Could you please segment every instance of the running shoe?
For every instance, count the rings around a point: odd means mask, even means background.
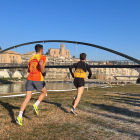
[[[21,126],[22,126],[22,120],[19,115],[16,120],[16,123]]]
[[[38,115],[38,108],[34,103],[33,105],[33,110],[36,115]]]
[[[76,115],[78,114],[76,113],[74,108],[73,109],[72,107],[71,112]]]

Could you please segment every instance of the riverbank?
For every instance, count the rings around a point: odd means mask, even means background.
[[[132,140],[130,139],[137,140],[140,138],[140,101],[140,85],[130,85],[126,86],[117,86],[105,88],[96,87],[87,91],[85,90],[80,102],[76,110],[79,116],[75,116],[70,113],[72,99],[76,95],[77,91],[63,92],[48,92],[48,95],[45,99],[39,106],[39,116],[37,117],[33,114],[31,105],[37,100],[39,94],[33,95],[25,111],[23,119],[23,125],[22,127],[15,125],[15,120],[19,112],[19,108],[24,97],[11,98],[5,99],[7,98],[0,99],[0,120],[1,128],[0,130],[1,140],[10,139],[10,140],[27,139],[39,139],[68,140],[72,139],[79,140],[85,140],[90,139],[98,140],[102,139],[106,140],[120,140],[125,139]]]
[[[120,80],[107,80],[93,79],[85,79],[85,83],[100,84],[135,84],[136,82],[136,80],[128,80],[124,79]],[[45,82],[73,82],[74,79],[67,80],[59,79],[45,79]]]
[[[129,80],[124,79],[120,80],[107,80],[93,79],[85,79],[85,83],[100,84],[135,84],[136,82],[136,80],[131,80],[127,79]],[[27,81],[27,78],[0,78],[0,84],[10,84],[19,83],[23,83]],[[73,81],[73,79],[66,79],[68,80],[64,79],[66,80],[62,79],[56,79],[52,78],[48,79],[50,78],[45,78],[45,80],[44,80],[46,83],[51,82],[68,82],[72,83]]]
[[[23,82],[27,81],[27,78],[0,78],[0,84],[11,84],[19,82]]]

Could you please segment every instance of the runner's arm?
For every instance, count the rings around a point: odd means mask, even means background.
[[[88,64],[87,65],[87,71],[89,72],[88,79],[90,79],[92,75],[91,69],[90,68]]]
[[[41,60],[39,61],[39,65],[41,73],[44,73],[44,62],[45,61]]]
[[[46,60],[46,56],[44,56],[42,55],[39,62],[41,63],[38,65],[41,65],[39,66],[43,68],[40,68],[41,72],[44,77],[46,76],[45,68]],[[43,65],[43,66],[42,67],[42,65]]]
[[[73,64],[73,65],[69,67],[69,70],[73,78],[74,78],[74,73],[72,72],[72,68],[75,68],[76,64],[77,63]]]

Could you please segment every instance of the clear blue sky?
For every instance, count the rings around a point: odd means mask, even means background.
[[[68,40],[85,42],[103,46],[112,49],[116,50],[136,58],[140,60],[140,0],[0,0],[0,45],[2,49],[23,43],[34,41],[45,40],[56,40],[54,39]],[[71,55],[77,55],[82,52],[87,52],[87,58],[91,60],[108,60],[125,59],[110,53],[102,50],[80,45],[76,46],[75,44],[66,44],[66,49],[70,49]],[[20,53],[25,53],[29,50],[30,51],[34,51],[34,45],[28,45],[14,50]],[[59,43],[45,43],[44,47],[46,52],[50,48],[59,48]]]

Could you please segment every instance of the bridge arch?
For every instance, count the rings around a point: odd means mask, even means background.
[[[0,52],[0,54],[8,50],[12,49],[26,45],[38,43],[42,43],[53,42],[60,42],[71,43],[84,45],[93,47],[97,48],[110,52],[118,55],[128,59],[135,62],[136,64],[137,62],[140,66],[140,60],[137,59],[130,56],[114,50],[108,48],[93,44],[83,42],[75,41],[61,40],[44,40],[40,41],[37,41],[25,43],[13,46],[5,49]]]

